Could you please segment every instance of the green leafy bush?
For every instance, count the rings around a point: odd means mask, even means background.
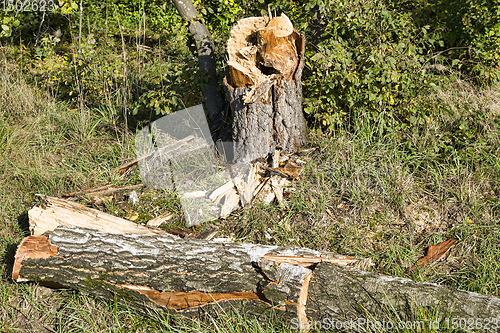
[[[424,0],[387,0],[391,8],[410,11],[414,20],[419,27],[429,26],[431,30],[440,31],[442,35],[443,44],[434,51],[447,58],[450,64],[474,78],[477,83],[492,82],[500,80],[500,0],[494,0]]]
[[[305,102],[305,111],[313,122],[328,130],[333,130],[338,126],[353,125],[359,120],[379,123],[382,131],[390,131],[422,123],[428,120],[428,115],[420,113],[416,97],[423,92],[431,89],[437,77],[428,70],[428,50],[440,42],[438,35],[429,33],[425,28],[420,29],[416,28],[410,15],[388,10],[380,0],[363,0],[334,2],[310,1],[300,6],[290,5],[288,10],[293,22],[299,22],[309,38],[306,51],[306,66],[303,78]],[[311,39],[316,39],[318,43],[311,43]]]

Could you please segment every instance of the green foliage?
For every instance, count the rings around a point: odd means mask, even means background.
[[[18,19],[13,16],[9,16],[5,14],[5,12],[1,13],[0,12],[1,26],[0,37],[10,37],[12,33],[12,29],[17,27],[21,24],[20,23],[19,19]]]
[[[311,128],[331,133],[341,127],[354,130],[368,126],[375,128],[378,136],[389,134],[405,141],[404,147],[414,152],[429,147],[419,143],[430,127],[437,126],[440,120],[450,112],[450,104],[424,98],[464,74],[476,73],[481,79],[498,72],[495,60],[498,56],[498,7],[495,0],[468,1],[469,6],[460,6],[458,11],[451,11],[455,0],[444,2],[435,0],[427,7],[419,0],[360,0],[352,1],[312,0],[304,2],[281,0],[271,4],[261,0],[196,0],[195,5],[214,38],[219,81],[225,73],[225,45],[231,29],[238,20],[244,17],[262,15],[286,13],[297,29],[306,35],[306,64],[302,78],[305,112]],[[61,41],[48,34],[42,35],[36,48],[28,51],[34,59],[41,83],[75,107],[99,107],[105,105],[116,114],[150,118],[202,102],[201,87],[206,79],[198,71],[194,41],[172,2],[139,0],[95,2],[83,0],[83,36],[78,43],[79,23],[77,2],[67,0],[65,9],[57,9],[72,31],[71,40]],[[461,127],[457,119],[447,124],[450,134],[443,135],[429,148],[439,154],[470,149],[482,135],[478,118],[469,116]],[[482,46],[467,47],[466,41],[484,41]],[[481,20],[473,20],[481,10],[486,13]],[[75,49],[81,43],[80,53]]]
[[[500,0],[433,0],[429,1],[417,0],[387,0],[392,8],[410,11],[418,27],[429,26],[432,31],[441,31],[443,43],[434,51],[440,51],[447,59],[450,65],[467,73],[479,83],[487,81],[500,81]]]
[[[69,15],[78,9],[77,1],[71,0],[45,1],[45,5],[42,7],[39,1],[12,1],[4,0],[5,10],[0,11],[0,21],[1,25],[0,34],[0,38],[11,37],[13,33],[20,34],[23,39],[27,39],[29,44],[34,42],[33,36],[38,36],[38,31],[43,15],[46,14],[45,22],[52,21],[57,24],[61,16],[65,16]]]
[[[194,3],[201,15],[202,20],[204,21],[215,39],[223,38],[228,39],[230,30],[242,16],[243,12],[244,3],[240,1],[230,0],[196,0]]]
[[[300,21],[306,12],[316,12],[316,21],[312,18],[302,24],[310,36],[306,52],[306,66],[303,78],[305,101],[305,111],[315,123],[330,131],[341,125],[354,125],[360,117],[373,123],[378,122],[384,132],[418,124],[427,121],[428,115],[419,113],[415,106],[416,96],[430,89],[435,81],[434,75],[425,70],[427,59],[426,52],[437,43],[439,36],[428,33],[426,29],[419,30],[415,27],[409,14],[401,13],[388,10],[380,0],[372,1],[344,1],[324,3],[319,1],[311,1],[299,7],[290,6],[292,21]],[[316,39],[318,43],[311,43],[311,39]]]

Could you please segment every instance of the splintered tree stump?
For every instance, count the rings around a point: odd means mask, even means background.
[[[287,16],[283,14],[275,18],[262,17],[253,17],[240,20],[232,30],[227,44],[228,64],[228,72],[223,81],[232,116],[232,139],[234,143],[233,162],[248,162],[257,158],[266,157],[276,149],[280,149],[286,154],[296,152],[305,142],[306,131],[302,108],[302,100],[301,77],[304,64],[305,37],[294,28]]]
[[[116,299],[130,307],[142,310],[163,310],[191,317],[210,312],[237,310],[249,317],[263,317],[277,316],[289,322],[291,328],[336,328],[328,325],[350,321],[348,331],[366,330],[367,320],[371,322],[392,321],[397,328],[398,320],[411,320],[426,310],[428,318],[443,321],[450,318],[480,319],[483,324],[488,319],[491,326],[497,325],[500,317],[500,299],[454,289],[442,285],[416,282],[408,279],[387,277],[344,266],[355,262],[356,258],[341,256],[302,248],[249,244],[225,243],[172,238],[164,235],[107,233],[85,228],[59,226],[51,234],[26,237],[17,249],[12,278],[17,281],[34,281],[81,290],[111,300]]]

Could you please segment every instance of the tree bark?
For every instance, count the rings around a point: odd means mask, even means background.
[[[117,293],[121,301],[137,308],[167,309],[185,315],[197,314],[201,307],[216,303],[227,308],[233,306],[249,308],[257,315],[264,315],[274,308],[287,316],[296,317],[297,306],[304,280],[311,270],[298,264],[283,263],[279,265],[273,265],[286,255],[310,258],[314,262],[321,260],[319,252],[306,249],[248,244],[224,243],[201,241],[178,240],[162,235],[148,235],[105,233],[90,229],[59,226],[48,236],[29,236],[18,246],[12,278],[17,281],[38,281],[80,290],[112,300]],[[341,257],[336,259],[323,258],[346,263],[352,262],[353,258]],[[270,256],[270,260],[265,260],[265,255]]]
[[[324,263],[320,263],[315,267],[312,280],[309,286],[309,296],[307,308],[307,316],[313,322],[331,318],[337,321],[355,323],[355,327],[367,326],[366,321],[392,323],[395,328],[408,325],[421,326],[423,318],[432,319],[433,323],[437,320],[441,328],[446,328],[446,319],[450,320],[448,328],[452,327],[451,318],[465,319],[470,324],[470,319],[478,320],[483,324],[487,318],[491,324],[490,328],[499,327],[500,321],[500,298],[468,292],[437,284],[417,282],[409,279],[385,276],[357,270],[357,269]],[[471,329],[480,328],[476,321]],[[426,322],[423,327],[429,327],[430,323]]]
[[[410,318],[411,314],[430,307],[441,319],[446,317],[496,319],[500,318],[500,299],[457,290],[441,285],[415,282],[407,279],[386,277],[341,266],[353,263],[356,259],[302,248],[230,243],[224,243],[178,239],[162,235],[145,235],[106,233],[84,228],[60,226],[49,235],[31,236],[24,239],[17,250],[12,278],[17,281],[38,281],[81,290],[111,300],[117,295],[119,301],[138,309],[160,309],[188,316],[195,316],[207,311],[238,309],[248,315],[260,317],[277,315],[290,323],[292,328],[306,328],[327,318],[330,322],[365,319],[376,321]]]
[[[200,72],[204,73],[208,79],[206,84],[201,85],[204,101],[212,127],[220,123],[222,119],[222,113],[225,103],[219,91],[219,86],[217,80],[217,76],[214,49],[214,42],[208,29],[204,23],[198,20],[199,14],[191,0],[174,0],[174,3],[181,17],[189,23],[188,29],[195,40],[198,55],[199,67]]]
[[[225,141],[229,132],[233,147],[226,146],[229,161],[234,163],[249,162],[257,158],[266,157],[276,149],[280,149],[286,154],[295,152],[305,143],[306,129],[302,108],[301,76],[304,63],[305,37],[294,29],[289,19],[283,14],[279,17],[242,18],[232,30],[227,49],[228,61],[228,73],[223,83],[232,116],[231,125],[223,124],[223,110],[225,104],[218,90],[216,67],[214,57],[214,44],[206,25],[196,19],[199,15],[191,0],[174,0],[175,5],[180,14],[189,24],[189,30],[196,42],[200,71],[207,74],[208,80],[207,84],[201,86],[210,121],[210,128],[214,131],[223,128],[217,139]]]

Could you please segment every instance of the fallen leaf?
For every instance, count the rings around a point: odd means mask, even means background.
[[[136,212],[132,210],[128,209],[123,209],[128,213],[127,216],[125,218],[128,220],[133,221],[137,220],[139,218],[139,214]]]
[[[430,246],[427,252],[426,256],[418,260],[415,265],[407,269],[406,272],[407,274],[412,272],[418,267],[428,265],[439,260],[443,258],[449,250],[459,239],[453,238],[442,242],[437,245]]]
[[[283,173],[290,177],[294,179],[298,177],[302,171],[302,167],[299,166],[293,163],[294,162],[287,161],[287,162],[283,168],[281,170]]]

